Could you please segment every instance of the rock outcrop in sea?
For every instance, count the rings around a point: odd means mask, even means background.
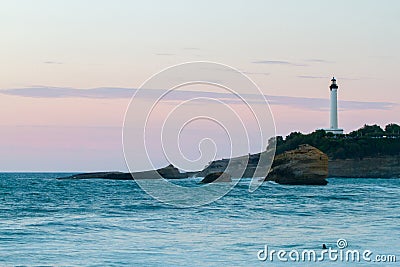
[[[274,181],[280,184],[295,185],[325,185],[328,183],[326,179],[328,176],[328,156],[314,147],[305,144],[294,150],[288,151],[275,157],[271,171],[265,179],[267,181]]]
[[[255,176],[260,177],[265,176],[266,172],[261,175],[256,173],[259,164],[264,167],[260,169],[267,171],[269,166],[264,166],[271,163],[274,155],[275,150],[268,150],[261,153],[251,154],[244,156],[237,157],[217,160],[212,162],[206,167],[202,170],[194,174],[194,176],[199,177],[204,177],[210,174],[218,172],[225,172],[230,173],[231,177],[238,178],[247,178]]]
[[[151,170],[147,171],[130,173],[116,172],[102,172],[88,173],[78,174],[66,177],[58,178],[61,179],[102,179],[121,180],[144,179],[160,179],[161,177],[167,179],[177,179],[186,178],[189,176],[185,173],[180,173],[178,169],[172,165],[155,170]]]
[[[223,172],[218,172],[214,173],[211,173],[206,176],[200,183],[205,183],[222,182],[232,182],[231,175],[227,173]]]
[[[274,181],[281,184],[306,185],[327,185],[328,167],[328,156],[316,148],[306,144],[303,144],[297,149],[285,152],[285,153],[275,156],[270,172],[265,180]],[[202,177],[217,173],[227,172],[233,177],[252,177],[255,169],[259,161],[260,154],[253,154],[246,157],[247,158],[241,157],[229,159],[224,159],[211,162],[205,169],[197,173],[196,177]],[[243,175],[236,176],[240,169]],[[227,168],[228,164],[231,165],[229,171]]]

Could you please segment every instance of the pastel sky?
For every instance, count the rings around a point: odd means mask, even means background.
[[[2,0],[0,4],[0,150],[0,171],[76,171],[127,170],[122,149],[122,126],[126,109],[132,95],[150,76],[169,66],[191,61],[207,61],[223,63],[240,70],[257,84],[270,103],[275,120],[277,134],[286,135],[293,131],[311,132],[329,126],[329,83],[333,75],[337,78],[339,86],[339,126],[348,132],[367,124],[400,123],[400,97],[398,75],[400,67],[400,2],[396,0],[374,1],[365,0],[243,1],[224,0],[214,1],[158,1],[44,0],[38,1]],[[232,96],[210,90],[199,94],[228,99]],[[183,95],[197,95],[191,90],[182,92]]]

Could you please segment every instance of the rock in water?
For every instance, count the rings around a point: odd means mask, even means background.
[[[174,166],[171,164],[168,166],[157,170],[157,171],[163,178],[168,179],[177,179],[188,178],[188,175],[185,173],[180,173],[178,169]],[[135,176],[135,174],[132,175]]]
[[[169,179],[179,179],[188,178],[187,173],[180,173],[178,169],[172,165],[159,169],[139,172],[130,173],[116,172],[100,172],[90,173],[76,174],[71,176],[58,178],[59,179],[102,179],[121,180],[144,179],[158,179],[162,178]]]
[[[275,157],[271,170],[266,179],[266,181],[274,181],[280,184],[295,185],[325,185],[328,183],[326,179],[328,176],[328,156],[316,148],[306,144],[294,150],[288,151]]]
[[[209,174],[200,182],[203,183],[221,182],[230,182],[232,181],[231,177],[228,173],[222,172],[216,172],[214,173]]]

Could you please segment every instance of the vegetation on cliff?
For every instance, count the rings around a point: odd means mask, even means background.
[[[316,130],[315,132],[308,134],[303,134],[299,132],[293,132],[284,139],[281,135],[276,138],[277,143],[276,154],[281,154],[287,151],[295,149],[302,144],[308,144],[317,148],[328,155],[330,159],[361,159],[366,157],[387,156],[400,155],[400,126],[396,124],[389,124],[383,129],[377,125],[365,125],[361,128],[348,134],[339,135],[335,135],[331,133],[327,133],[323,130]]]

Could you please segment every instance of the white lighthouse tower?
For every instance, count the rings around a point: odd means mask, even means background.
[[[325,130],[326,132],[330,132],[334,134],[343,134],[343,129],[339,129],[338,126],[338,121],[337,102],[337,97],[338,85],[337,85],[335,77],[333,77],[331,81],[332,83],[330,86],[330,128]]]

